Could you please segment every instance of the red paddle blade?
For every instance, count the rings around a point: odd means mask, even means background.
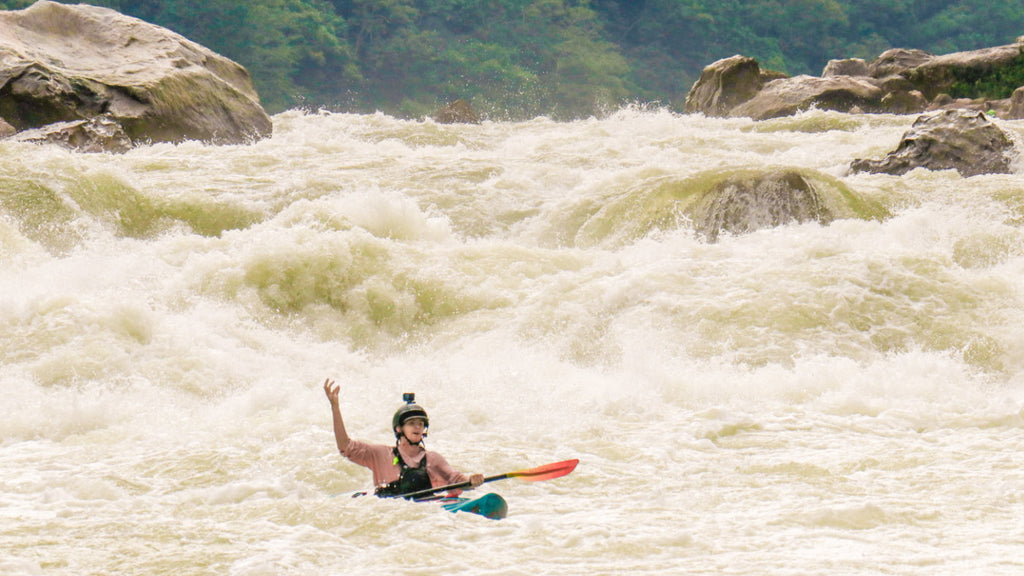
[[[525,481],[536,481],[547,480],[561,477],[567,475],[573,471],[579,462],[578,458],[545,465],[530,469],[513,472],[506,474],[507,477],[515,477]]]

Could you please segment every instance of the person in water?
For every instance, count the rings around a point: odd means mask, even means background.
[[[427,452],[423,444],[430,421],[425,410],[414,402],[413,394],[406,395],[407,403],[396,411],[392,420],[392,426],[396,439],[396,445],[371,444],[349,439],[339,407],[339,387],[329,377],[324,384],[324,390],[331,405],[335,438],[340,453],[354,463],[368,468],[372,471],[376,494],[381,497],[392,496],[469,481],[474,488],[484,482],[483,474],[466,475],[453,469],[442,455],[435,452]]]

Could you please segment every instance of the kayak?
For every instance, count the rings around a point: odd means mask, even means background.
[[[439,503],[446,510],[454,513],[459,512],[466,512],[480,515],[492,519],[501,519],[506,517],[508,508],[505,499],[496,493],[489,493],[477,498],[453,497],[438,497],[415,500],[413,502],[424,502]],[[369,495],[369,492],[357,492],[352,494],[353,498]]]
[[[506,501],[499,495],[495,493],[489,493],[477,498],[445,498],[438,500],[444,509],[454,513],[459,512],[467,512],[480,515],[490,519],[498,520],[506,517],[508,510]]]
[[[444,509],[454,513],[462,511],[480,515],[492,519],[501,519],[507,516],[508,507],[504,499],[499,494],[489,493],[475,499],[456,497],[435,496],[438,492],[455,490],[471,486],[470,480],[458,483],[410,492],[394,496],[420,502],[440,502]],[[579,462],[577,458],[534,468],[485,477],[482,482],[489,482],[509,478],[518,478],[531,482],[562,477],[572,472]],[[352,497],[367,496],[370,492],[355,492]]]

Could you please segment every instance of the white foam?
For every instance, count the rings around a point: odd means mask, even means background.
[[[23,176],[63,189],[84,173],[109,175],[155,204],[174,202],[194,220],[161,223],[152,235],[128,239],[108,225],[109,215],[79,214],[80,243],[59,254],[36,246],[5,216],[0,235],[0,461],[1,571],[19,573],[177,572],[370,574],[416,570],[432,573],[528,572],[603,573],[783,573],[797,563],[806,572],[1005,572],[1022,550],[1012,538],[1024,507],[1024,479],[1013,456],[1024,447],[1024,394],[1020,289],[1024,259],[1010,179],[917,171],[901,178],[843,173],[844,163],[872,153],[904,128],[904,120],[814,112],[771,125],[673,114],[664,110],[627,109],[603,119],[560,124],[547,120],[459,127],[373,116],[287,113],[276,118],[275,137],[250,146],[157,145],[119,155],[76,155],[26,147]],[[610,242],[578,243],[577,233],[602,206],[652,181],[681,181],[707,170],[782,165],[814,169],[887,206],[892,218],[788,226],[704,243],[685,223]],[[582,461],[572,476],[533,484],[509,479],[486,486],[506,495],[512,514],[500,523],[419,505],[347,496],[370,487],[369,473],[337,456],[323,383],[330,376],[342,386],[341,406],[352,437],[391,444],[390,417],[405,392],[415,392],[432,416],[428,444],[461,470],[497,474],[576,457]],[[238,228],[199,234],[192,224],[227,212]]]

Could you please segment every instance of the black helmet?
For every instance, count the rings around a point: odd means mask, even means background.
[[[408,420],[412,418],[423,418],[426,427],[429,427],[429,419],[425,410],[420,406],[414,403],[415,399],[415,394],[411,393],[405,393],[402,398],[407,402],[395,412],[392,421],[392,428],[393,430],[402,426]],[[400,434],[396,431],[396,439]]]

